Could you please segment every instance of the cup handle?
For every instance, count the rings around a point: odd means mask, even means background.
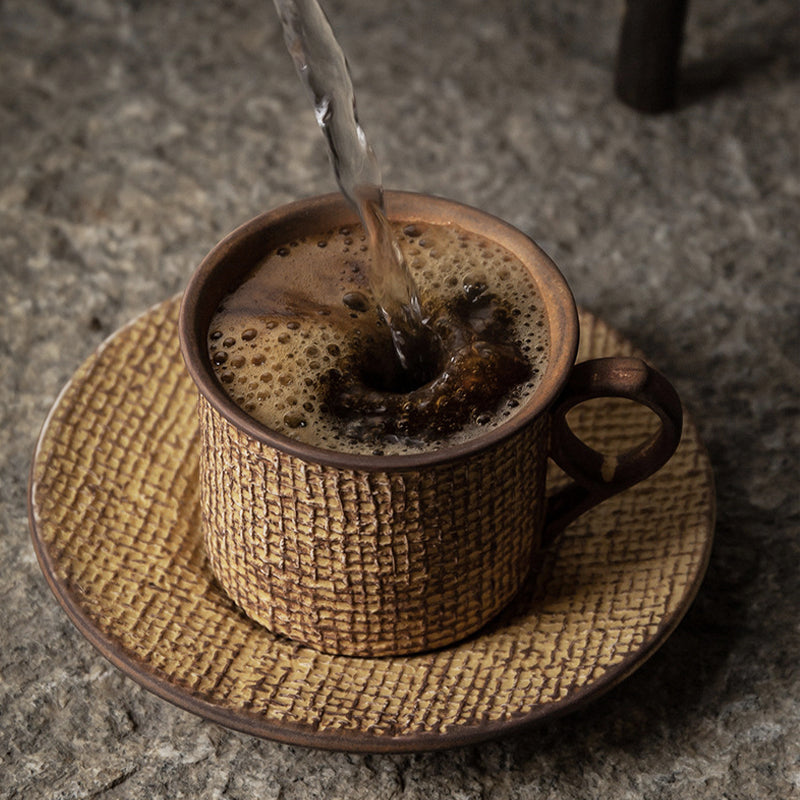
[[[549,544],[569,524],[590,508],[652,475],[668,461],[678,446],[682,428],[682,406],[676,391],[664,377],[638,358],[610,357],[586,361],[574,366],[565,389],[552,408],[550,456],[573,481],[548,499],[542,543]],[[660,429],[647,441],[627,452],[616,456],[603,455],[587,445],[574,434],[566,420],[567,413],[575,406],[590,399],[604,397],[628,398],[649,407],[660,419]]]

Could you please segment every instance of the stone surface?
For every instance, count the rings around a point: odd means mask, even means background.
[[[61,386],[93,348],[130,317],[181,289],[197,261],[226,231],[265,208],[335,187],[319,134],[285,51],[270,3],[240,0],[212,3],[87,0],[4,0],[0,5],[0,259],[4,302],[0,317],[0,608],[0,798],[428,798],[738,798],[800,796],[800,639],[796,614],[800,547],[800,260],[800,16],[795,0],[710,0],[689,10],[682,107],[674,114],[643,118],[614,101],[610,88],[619,4],[452,1],[434,8],[421,0],[329,3],[328,10],[351,62],[363,123],[382,161],[387,186],[447,195],[495,212],[534,236],[561,265],[579,301],[634,340],[674,381],[708,445],[718,482],[717,538],[706,582],[685,620],[660,651],[630,679],[582,711],[506,740],[444,753],[385,756],[332,754],[255,740],[198,719],[142,690],[102,659],[71,625],[46,586],[28,540],[25,484],[36,435]]]

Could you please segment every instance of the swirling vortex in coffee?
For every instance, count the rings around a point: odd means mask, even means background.
[[[304,442],[340,452],[397,454],[444,447],[462,442],[506,421],[536,389],[549,351],[545,313],[527,269],[511,252],[484,238],[452,226],[393,223],[394,232],[418,287],[428,321],[442,344],[425,356],[430,367],[423,385],[410,385],[395,355],[389,331],[380,316],[365,276],[369,256],[363,231],[358,225],[287,243],[267,254],[244,281],[223,301],[209,327],[209,354],[217,377],[232,400],[266,427]]]

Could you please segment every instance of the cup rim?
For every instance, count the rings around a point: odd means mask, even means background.
[[[539,417],[558,397],[569,375],[577,353],[579,333],[577,307],[565,278],[551,259],[530,237],[500,218],[470,206],[438,196],[401,191],[385,191],[387,218],[419,223],[455,225],[496,241],[517,256],[530,270],[546,310],[550,347],[546,369],[534,394],[523,407],[498,426],[458,444],[406,454],[378,455],[340,452],[302,442],[272,430],[247,414],[229,397],[216,378],[206,349],[209,321],[221,298],[238,285],[239,280],[226,279],[230,266],[237,263],[241,280],[266,253],[265,240],[271,238],[274,246],[300,235],[304,227],[309,233],[357,223],[357,216],[339,192],[301,199],[263,213],[242,224],[217,243],[201,261],[187,284],[181,303],[178,326],[181,351],[189,374],[201,395],[230,424],[258,442],[308,462],[336,468],[370,472],[411,470],[461,460],[502,443]]]

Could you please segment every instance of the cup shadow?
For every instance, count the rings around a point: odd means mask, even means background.
[[[554,756],[565,746],[594,752],[596,743],[605,752],[621,749],[633,754],[650,749],[666,736],[677,738],[696,728],[723,703],[728,692],[726,667],[743,639],[751,633],[758,620],[750,620],[749,603],[761,572],[761,560],[757,535],[740,518],[734,526],[720,521],[705,580],[696,599],[672,636],[633,674],[593,702],[546,724],[505,738],[502,746],[516,765]]]

